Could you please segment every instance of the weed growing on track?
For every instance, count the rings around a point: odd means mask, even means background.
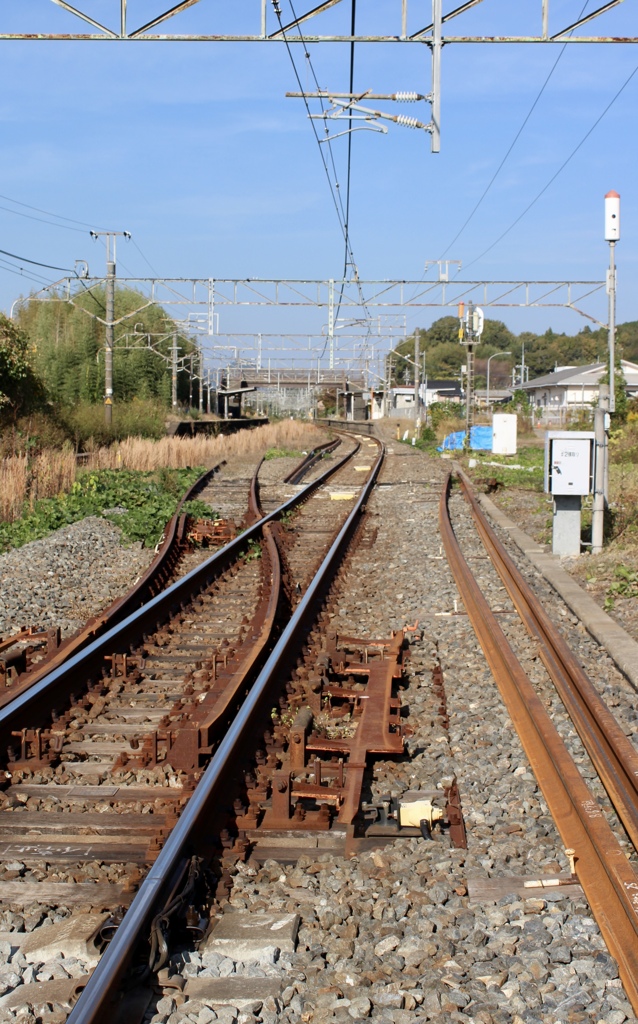
[[[264,455],[264,460],[268,461],[274,459],[288,457],[300,459],[307,453],[297,450],[275,447],[267,449]]]
[[[46,536],[52,531],[75,522],[89,515],[102,515],[120,528],[124,539],[130,542],[140,541],[146,546],[154,546],[158,541],[166,524],[175,511],[180,497],[203,472],[201,468],[179,469],[169,470],[165,468],[155,473],[121,470],[81,471],[68,493],[56,497],[37,500],[31,509],[13,523],[0,523],[0,550],[19,547],[26,543]],[[203,501],[198,500],[188,503],[191,514],[210,517],[211,509]]]

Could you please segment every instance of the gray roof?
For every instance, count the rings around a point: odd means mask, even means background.
[[[519,387],[523,390],[551,386],[564,383],[577,384],[596,383],[607,367],[605,363],[595,363],[582,366],[572,367],[553,372],[534,379]]]
[[[607,362],[599,362],[590,364],[562,369],[534,379],[521,386],[523,390],[555,386],[553,385],[578,386],[590,384],[597,384],[600,378],[607,370],[608,366]],[[635,378],[638,373],[638,365],[623,359],[621,364],[627,384],[631,388],[636,386],[635,380],[629,381],[627,375],[627,371]]]

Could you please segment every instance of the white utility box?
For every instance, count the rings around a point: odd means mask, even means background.
[[[545,490],[553,495],[552,552],[560,556],[578,557],[581,550],[581,497],[592,492],[594,476],[594,432],[547,431],[545,445]]]
[[[493,417],[492,426],[492,453],[499,455],[515,455],[517,452],[517,414],[494,413]]]
[[[594,432],[560,431],[547,431],[545,443],[545,491],[555,495],[564,495],[583,496],[593,492],[594,460]]]

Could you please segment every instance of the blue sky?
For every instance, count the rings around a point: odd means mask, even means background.
[[[86,258],[94,274],[103,272],[104,250],[80,224],[44,223],[17,214],[43,217],[16,201],[102,228],[127,229],[155,269],[166,276],[313,278],[341,277],[344,246],[316,144],[301,101],[284,97],[297,86],[286,48],[281,44],[3,42],[0,69],[1,192],[0,249],[64,267]],[[622,238],[618,246],[619,320],[638,319],[633,279],[638,265],[638,200],[636,194],[638,73],[582,147],[528,215],[488,254],[468,267],[514,220],[555,173],[638,64],[638,47],[569,45],[522,135],[482,206],[447,255],[464,263],[460,276],[470,279],[602,279],[609,256],[603,237],[603,195],[612,188],[622,195]],[[479,198],[523,121],[560,51],[556,45],[447,46],[443,52],[441,154],[432,155],[427,134],[391,125],[386,135],[361,130],[352,137],[351,239],[361,278],[421,278],[425,261],[443,254]],[[430,56],[426,46],[358,45],[355,56],[355,88],[383,92],[430,90]],[[541,0],[486,0],[447,27],[449,32],[491,34],[538,32]],[[174,32],[253,31],[258,27],[258,0],[228,5],[218,0],[203,0],[166,26]],[[2,0],[0,32],[84,31],[82,24],[47,0]],[[223,311],[221,329],[229,331],[314,330],[326,315]],[[504,310],[497,315],[515,330],[577,330],[583,321],[567,310]],[[347,90],[349,47],[323,44],[309,48],[319,83],[337,90]],[[401,0],[359,0],[359,28],[398,31]],[[637,0],[628,0],[589,25],[591,34],[638,35]],[[33,285],[0,266],[0,308],[9,309],[15,298]],[[555,31],[577,19],[585,0],[551,0],[551,25]],[[345,0],[315,23],[317,31],[348,32],[351,5]],[[76,0],[100,21],[116,24],[120,5],[113,0]],[[129,0],[130,23],[135,26],[171,4],[159,0]],[[118,272],[151,273],[137,248],[120,245]],[[423,0],[411,0],[410,29],[428,24],[431,5]],[[346,138],[332,144],[341,187],[345,193]],[[429,310],[410,316],[408,326],[427,326],[445,311]],[[428,105],[386,108],[429,120]],[[604,296],[587,308],[605,321]],[[303,46],[292,48],[305,84]],[[298,14],[315,4],[296,0]],[[290,4],[282,0],[284,19],[289,20]],[[59,275],[42,269],[48,281]],[[445,0],[444,12],[457,5]]]

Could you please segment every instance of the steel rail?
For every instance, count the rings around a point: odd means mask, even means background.
[[[195,791],[140,888],[115,935],[100,961],[68,1019],[67,1024],[112,1024],[115,995],[121,993],[121,982],[138,946],[144,939],[157,909],[166,898],[185,857],[197,853],[209,854],[214,847],[215,838],[210,829],[210,818],[216,803],[227,801],[230,781],[236,773],[238,753],[249,743],[255,724],[267,709],[271,694],[291,667],[317,615],[359,523],[383,462],[385,449],[379,441],[380,454],[352,510],[250,691],[239,712],[206,769]]]
[[[0,708],[4,707],[18,695],[28,689],[66,661],[74,654],[82,650],[94,639],[119,622],[155,595],[157,586],[163,575],[172,572],[184,533],[185,519],[181,511],[184,505],[204,489],[216,473],[227,463],[223,459],[219,464],[202,474],[188,489],[181,499],[174,514],[167,524],[156,555],[144,573],[127,593],[118,598],[99,614],[90,618],[77,632],[63,641],[58,648],[27,673],[23,673],[6,691],[0,694]]]
[[[0,750],[4,751],[13,743],[12,732],[25,728],[34,728],[39,722],[48,721],[51,708],[61,705],[72,694],[86,687],[87,679],[100,675],[105,657],[117,653],[124,653],[144,635],[153,633],[174,612],[215,579],[239,557],[249,541],[259,539],[263,526],[276,520],[306,500],[348,461],[353,457],[361,446],[357,445],[352,451],[329,467],[318,477],[217,552],[88,645],[0,709]]]
[[[450,520],[448,505],[450,478],[448,474],[441,496],[439,510],[440,530],[448,561],[471,622],[523,747],[565,846],[574,850],[576,858],[575,870],[611,955],[616,959],[625,991],[634,1011],[638,1011],[638,877],[613,833],[596,799],[587,786],[538,695],[522,668],[472,574],[462,553]]]
[[[294,484],[298,484],[303,478],[325,454],[332,452],[341,442],[337,440],[328,442],[314,449],[304,458],[300,464],[296,467],[284,478],[284,482]]]
[[[203,474],[190,486],[181,499],[174,514],[167,524],[156,555],[144,573],[127,593],[118,598],[97,616],[93,616],[74,634],[63,641],[55,651],[48,655],[32,669],[18,677],[13,685],[0,694],[0,709],[12,702],[17,696],[30,688],[87,646],[92,641],[102,635],[155,596],[164,587],[164,579],[174,571],[185,533],[186,517],[182,512],[184,505],[202,491],[226,463],[225,459]],[[258,504],[258,474],[263,458],[255,471],[250,490],[250,500],[254,505],[249,510],[249,525],[253,525],[263,517]],[[336,447],[333,441],[314,449],[292,470],[292,474],[303,473],[322,456],[325,449]]]
[[[539,654],[565,706],[601,780],[634,846],[638,850],[638,754],[564,639],[490,527],[478,503],[465,474],[459,473],[464,495],[470,506],[480,537],[530,636],[539,641]]]
[[[231,675],[231,680],[219,691],[216,686],[201,695],[196,707],[190,711],[188,722],[178,730],[167,757],[175,770],[199,767],[201,753],[211,749],[222,730],[231,723],[233,714],[250,687],[271,643],[282,592],[282,569],[280,552],[275,532],[279,528],[277,523],[265,523],[262,530],[263,587],[249,630],[251,639],[240,644],[239,660]],[[248,524],[263,518],[259,495],[259,470],[264,462],[262,457],[252,479],[249,494]]]

